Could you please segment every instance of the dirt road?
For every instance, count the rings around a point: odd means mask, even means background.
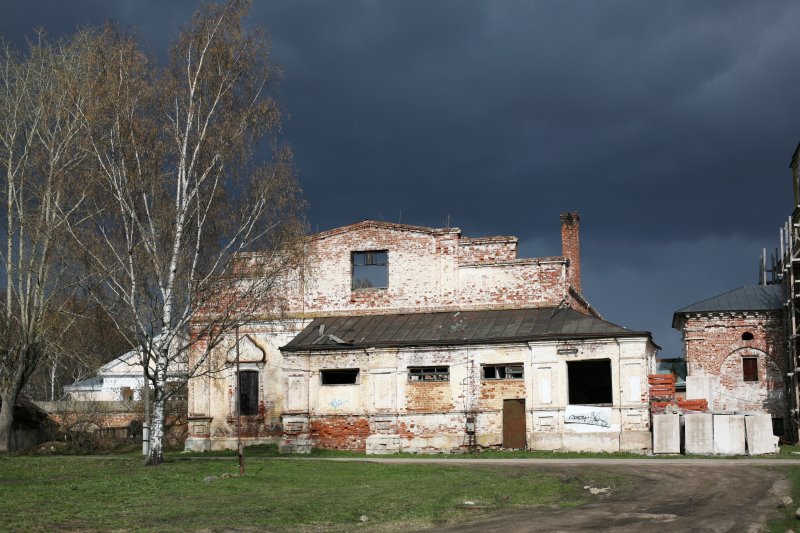
[[[436,527],[436,531],[484,533],[561,532],[603,531],[620,532],[764,532],[767,521],[782,516],[777,506],[782,496],[789,495],[791,486],[782,473],[789,466],[800,467],[800,460],[772,459],[448,459],[387,459],[371,458],[332,458],[326,460],[341,461],[370,461],[395,464],[414,463],[461,465],[474,468],[489,467],[530,468],[566,477],[591,477],[590,472],[605,472],[624,475],[633,483],[624,490],[588,495],[589,502],[579,507],[567,509],[546,507],[530,509],[506,509],[470,522],[464,522],[447,529]],[[795,501],[791,508],[800,507],[800,502]]]
[[[779,515],[776,506],[781,496],[789,494],[790,484],[781,474],[781,465],[770,466],[722,461],[710,461],[697,464],[650,464],[646,461],[635,464],[618,464],[608,461],[602,464],[540,464],[522,467],[562,474],[576,475],[587,470],[624,474],[633,480],[634,487],[625,494],[613,493],[592,495],[588,504],[572,509],[545,508],[505,511],[444,531],[475,532],[553,532],[598,531],[631,532],[653,531],[664,532],[731,532],[762,531],[768,520]]]

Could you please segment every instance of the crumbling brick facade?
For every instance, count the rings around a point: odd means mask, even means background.
[[[762,311],[758,312],[728,312],[693,314],[687,315],[682,329],[688,376],[707,376],[711,381],[711,398],[707,398],[711,409],[750,412],[767,412],[777,419],[786,415],[786,403],[784,393],[784,376],[786,372],[785,346],[782,319],[779,311]],[[745,362],[748,358],[755,360],[755,374],[746,376]]]
[[[643,451],[649,448],[649,418],[641,414],[646,408],[646,378],[656,348],[646,333],[623,340],[607,338],[576,339],[567,350],[556,341],[493,344],[416,346],[410,340],[392,347],[288,352],[282,349],[317,317],[397,316],[412,313],[461,312],[548,308],[546,319],[566,308],[600,319],[581,294],[577,212],[562,215],[563,256],[518,259],[516,237],[465,238],[457,228],[431,228],[367,221],[310,236],[303,268],[284,280],[282,308],[285,318],[250,325],[239,330],[239,372],[258,371],[258,383],[251,393],[258,396],[258,413],[241,416],[241,436],[249,443],[279,441],[284,449],[307,450],[312,446],[364,450],[374,454],[395,451],[460,451],[467,447],[466,416],[476,417],[476,444],[483,447],[503,447],[505,401],[524,400],[524,442],[527,447],[543,449],[576,448]],[[204,373],[190,381],[189,403],[190,435],[186,448],[198,450],[235,447],[237,432],[237,378],[231,338],[207,364]],[[607,404],[611,418],[608,427],[582,433],[564,419],[568,398],[567,358],[609,361],[608,389],[614,391]],[[488,380],[482,373],[483,365],[520,364],[525,370],[520,378]],[[447,377],[437,381],[415,380],[413,368],[447,368]],[[373,286],[356,285],[356,270],[366,267],[377,273]]]

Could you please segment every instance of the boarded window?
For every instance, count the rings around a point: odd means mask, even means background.
[[[244,416],[258,415],[258,371],[241,371],[238,373],[239,399],[240,414]]]
[[[322,385],[339,385],[356,384],[358,379],[359,369],[329,369],[320,371]]]
[[[488,380],[522,379],[524,376],[523,363],[514,363],[513,364],[493,365],[485,365],[482,367],[483,373],[483,379]]]
[[[384,250],[374,251],[352,252],[351,256],[352,266],[352,290],[368,288],[388,288],[388,251]]]
[[[743,379],[745,381],[758,381],[758,361],[756,357],[742,357]]]
[[[121,393],[122,401],[132,401],[133,399],[133,392],[132,388],[128,387],[122,387],[121,389]]]
[[[593,360],[591,361],[567,361],[569,396],[569,403],[575,405],[612,405],[612,387],[611,360]]]
[[[409,367],[408,372],[408,377],[409,381],[449,381],[449,367],[445,366],[443,367]]]

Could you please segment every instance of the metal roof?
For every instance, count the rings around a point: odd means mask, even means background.
[[[755,286],[744,286],[725,293],[693,304],[675,312],[673,316],[672,327],[676,329],[682,329],[687,314],[700,313],[757,311],[780,311],[783,305],[782,296],[782,285],[757,285]]]
[[[580,313],[572,309],[548,307],[528,309],[444,312],[354,316],[337,316],[317,318],[281,350],[288,352],[314,350],[345,350],[354,348],[484,344],[554,339],[573,340],[588,338],[650,337],[650,333],[633,331],[594,317]]]
[[[675,312],[675,314],[681,314],[723,311],[755,311],[778,310],[782,309],[782,285],[757,285],[755,286],[744,286],[714,297],[696,303]]]

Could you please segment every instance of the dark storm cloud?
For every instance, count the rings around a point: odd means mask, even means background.
[[[275,58],[285,69],[280,95],[289,117],[285,135],[294,146],[301,179],[311,205],[311,227],[324,229],[372,217],[439,227],[449,219],[469,234],[517,234],[527,255],[560,254],[558,212],[565,210],[581,211],[585,286],[589,299],[609,319],[630,327],[651,330],[670,354],[678,351],[677,337],[669,331],[672,310],[754,280],[760,246],[774,247],[777,227],[792,207],[787,162],[798,139],[794,93],[800,78],[794,63],[800,43],[800,7],[792,2],[560,2],[554,1],[456,2],[292,1],[258,2],[251,20],[268,28]],[[42,24],[55,36],[109,18],[136,29],[155,50],[163,50],[190,16],[195,2],[98,2],[33,2],[5,7],[0,32],[18,43],[28,29]]]

